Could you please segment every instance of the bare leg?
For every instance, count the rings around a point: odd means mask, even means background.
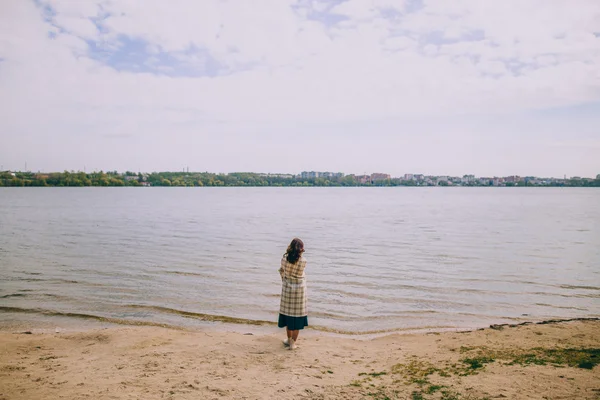
[[[298,340],[299,332],[301,331],[297,330],[290,331],[291,333],[291,338],[296,342]]]
[[[293,330],[292,332],[287,326],[286,328],[286,332],[288,340],[291,338],[292,338],[292,334]]]

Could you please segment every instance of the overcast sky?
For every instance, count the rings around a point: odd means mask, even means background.
[[[338,171],[357,174],[377,172],[439,174],[589,176],[600,174],[600,0],[186,0],[152,1],[126,0],[0,0],[0,164],[5,169],[44,171],[81,170],[160,171],[164,170],[284,172],[295,173],[305,170]]]

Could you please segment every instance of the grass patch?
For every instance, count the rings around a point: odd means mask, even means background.
[[[421,385],[429,383],[428,378],[431,375],[441,371],[431,363],[416,360],[412,360],[406,364],[397,364],[392,367],[392,373],[401,374],[405,379],[407,383],[414,383]]]
[[[477,350],[477,356],[465,358],[460,361],[470,366],[468,367],[474,370],[483,368],[484,364],[499,360],[507,361],[507,365],[551,365],[557,367],[562,367],[566,366],[585,369],[593,369],[596,365],[600,364],[600,348],[581,348],[577,349],[573,348],[555,349],[541,348],[505,350],[492,350],[484,347]]]
[[[423,394],[422,393],[417,391],[413,391],[411,395],[411,399],[414,400],[424,400]]]
[[[380,387],[374,392],[367,392],[366,395],[373,398],[375,400],[389,400],[396,399],[399,397],[397,396],[398,392],[397,391],[393,391],[391,392],[385,389],[385,387]]]
[[[458,392],[447,390],[443,390],[442,393],[441,400],[489,400],[488,396],[483,398],[476,397],[470,394],[464,395]]]
[[[548,364],[561,365],[566,365],[573,367],[587,369],[592,369],[600,363],[600,349],[596,348],[587,348],[575,349],[571,348],[563,349],[554,349],[534,348],[531,353],[515,357],[511,364],[517,364],[524,365],[531,364],[544,365]]]
[[[587,361],[583,361],[578,364],[578,368],[589,369],[593,369],[595,365],[597,365],[598,364],[593,362]]]
[[[490,357],[480,356],[482,357],[465,358],[460,360],[465,364],[467,364],[468,368],[472,370],[481,369],[483,368],[485,364],[490,363],[494,361],[494,359]]]
[[[357,375],[359,376],[366,376],[377,377],[385,375],[387,375],[387,372],[383,371],[381,372],[374,372],[370,373],[362,372]]]
[[[428,394],[432,394],[435,393],[440,390],[446,387],[442,385],[430,385],[426,390],[425,392]]]
[[[416,360],[412,360],[407,364],[398,364],[392,367],[392,372],[396,374],[401,374],[405,379],[405,384],[416,384],[420,386],[430,383],[429,376],[436,374],[441,377],[447,378],[453,375],[462,376],[474,375],[484,368],[485,364],[495,361],[492,357],[479,355],[472,357],[468,357],[461,359],[462,364],[459,365],[455,364],[445,367],[437,367],[430,363]]]
[[[458,393],[454,392],[447,391],[443,391],[442,394],[441,400],[460,400],[460,396]]]
[[[369,373],[370,376],[374,377],[378,377],[383,375],[387,375],[387,372],[381,371],[383,372],[377,372]]]
[[[407,362],[394,365],[389,372],[362,372],[357,375],[363,379],[353,381],[350,386],[362,387],[361,394],[377,400],[397,399],[398,392],[389,390],[382,386],[373,384],[373,378],[391,374],[392,385],[415,385],[409,398],[415,400],[484,400],[489,398],[480,398],[471,393],[461,393],[449,388],[451,384],[440,379],[455,376],[465,376],[474,375],[485,370],[487,365],[496,362],[502,365],[547,365],[559,368],[569,367],[587,369],[593,369],[600,364],[600,348],[538,348],[522,349],[516,348],[492,349],[485,347],[471,347],[461,346],[459,350],[462,358],[454,364],[449,360],[443,361],[437,365],[414,356]]]

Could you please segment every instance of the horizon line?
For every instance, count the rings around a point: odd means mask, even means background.
[[[472,177],[480,179],[485,178],[494,179],[498,179],[510,177],[527,178],[554,179],[573,179],[577,178],[584,179],[598,179],[600,173],[595,176],[584,176],[574,175],[567,177],[566,173],[563,177],[549,176],[527,175],[510,174],[508,175],[497,175],[479,176],[475,174],[463,174],[461,175],[406,173],[402,175],[394,176],[388,173],[382,172],[364,173],[360,174],[339,172],[325,171],[306,170],[299,173],[239,171],[229,172],[193,171],[186,170],[144,171],[137,172],[129,170],[124,171],[112,170],[95,169],[89,172],[85,170],[42,171],[42,170],[35,171],[27,170],[0,170],[0,173],[35,173],[39,174],[72,173],[83,173],[87,174],[98,173],[116,173],[120,175],[124,175],[128,173],[137,174],[153,174],[168,173],[225,175],[238,174],[249,174],[260,175],[300,177],[304,173],[332,174],[346,176],[354,176],[356,177],[378,175],[388,175],[390,179],[402,179],[409,175],[414,177],[419,176],[426,178],[435,178],[439,177],[456,178]],[[312,177],[304,179],[316,179],[322,177]]]

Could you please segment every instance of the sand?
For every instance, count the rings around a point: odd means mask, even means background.
[[[600,321],[574,321],[567,322],[487,329],[461,333],[455,332],[393,335],[367,340],[309,332],[302,336],[297,350],[289,351],[281,344],[282,330],[259,334],[210,331],[185,331],[152,327],[120,327],[79,332],[25,333],[0,332],[0,399],[359,399],[600,399],[600,366],[596,365],[600,343]]]

